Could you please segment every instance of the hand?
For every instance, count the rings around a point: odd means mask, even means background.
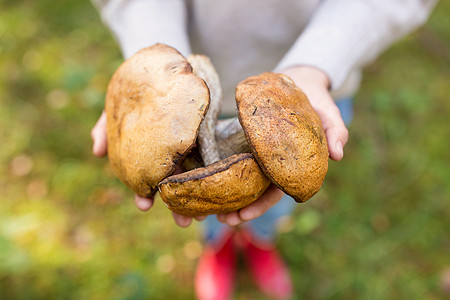
[[[328,89],[330,83],[326,74],[318,69],[311,67],[301,66],[297,66],[285,70],[283,73],[289,76],[306,94],[312,106],[319,115],[322,121],[328,144],[329,153],[331,159],[338,161],[343,158],[343,148],[348,140],[348,131],[343,121],[339,110],[332,98]]]
[[[92,152],[98,157],[104,157],[107,153],[107,146],[106,123],[106,114],[107,113],[103,112],[91,132],[91,136],[94,142]],[[138,209],[142,211],[148,211],[152,207],[154,202],[154,198],[148,198],[142,197],[136,194],[134,198],[135,198],[135,203]],[[187,227],[192,223],[192,218],[172,213],[175,221],[178,226],[183,227]],[[195,217],[196,220],[200,221],[206,218],[204,215],[200,217]]]
[[[280,201],[284,194],[281,190],[276,187],[275,185],[271,184],[267,190],[263,194],[263,195],[254,202],[247,206],[237,211],[230,212],[225,214],[218,214],[217,219],[221,222],[226,224],[230,226],[236,226],[245,222],[256,218],[264,214],[267,210]]]

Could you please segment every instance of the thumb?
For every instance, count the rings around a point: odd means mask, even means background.
[[[328,108],[326,112],[318,112],[322,121],[327,140],[330,158],[336,161],[342,160],[344,154],[343,149],[348,140],[348,131],[342,119],[339,109],[334,104]]]
[[[104,110],[91,132],[91,136],[94,142],[93,146],[93,150],[92,150],[94,154],[95,155],[99,157],[105,156],[107,153],[107,145],[106,124],[106,112],[105,114]]]

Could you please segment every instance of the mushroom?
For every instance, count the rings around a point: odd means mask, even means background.
[[[209,91],[204,81],[192,72],[192,68],[185,58],[176,50],[163,44],[157,44],[142,50],[124,62],[114,74],[108,86],[105,104],[107,120],[108,155],[112,169],[118,178],[139,195],[149,197],[154,194],[160,181],[174,173],[185,157],[196,144],[199,128],[207,111],[210,102]]]
[[[328,146],[320,118],[311,105],[307,97],[288,76],[282,74],[264,73],[249,78],[239,83],[236,89],[236,98],[238,109],[238,116],[243,128],[245,136],[259,165],[275,185],[291,196],[298,202],[305,202],[320,190],[328,168]]]
[[[270,184],[270,180],[266,177],[258,165],[252,154],[248,153],[242,153],[233,155],[210,165],[168,177],[160,183],[160,191],[161,197],[169,209],[179,214],[187,216],[197,216],[224,213],[238,210],[252,203],[260,197]]]

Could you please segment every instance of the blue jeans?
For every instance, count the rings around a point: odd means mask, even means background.
[[[280,217],[290,215],[297,204],[290,196],[285,195],[280,201],[268,210],[261,216],[248,222],[247,223],[253,235],[259,240],[270,242],[272,242],[276,234],[276,222]],[[215,215],[209,215],[203,223],[204,225],[204,237],[207,243],[214,243],[220,238],[225,230],[227,230],[227,225],[224,224],[218,221]],[[353,117],[353,98],[345,98],[335,102],[340,110],[343,119],[346,125],[350,123]]]

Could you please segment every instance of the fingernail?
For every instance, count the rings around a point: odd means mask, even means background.
[[[342,159],[343,155],[343,146],[341,141],[338,141],[336,144],[336,148]]]

